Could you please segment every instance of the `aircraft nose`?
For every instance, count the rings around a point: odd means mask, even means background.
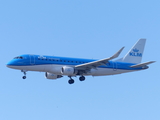
[[[12,65],[13,67],[13,63],[14,62],[10,61],[5,65],[9,68],[11,68]]]
[[[11,66],[7,64],[6,67],[11,68]]]

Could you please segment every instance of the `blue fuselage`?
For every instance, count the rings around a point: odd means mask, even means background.
[[[70,66],[74,66],[82,64],[91,62],[96,61],[98,60],[88,59],[76,58],[62,57],[52,56],[40,55],[36,55],[24,54],[26,55],[22,55],[13,59],[9,62],[8,61],[7,66],[12,68],[13,67],[14,69],[14,66],[24,66],[24,67],[27,66],[31,66],[48,65],[55,65]],[[100,68],[105,68],[117,70],[119,69],[124,70],[140,70],[143,68],[133,68],[129,67],[135,64],[131,63],[119,62],[114,61],[110,61],[105,65],[97,67]],[[22,67],[20,68],[23,69]],[[46,72],[45,70],[44,72]]]

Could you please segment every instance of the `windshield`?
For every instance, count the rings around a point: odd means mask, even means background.
[[[15,57],[14,59],[23,59],[23,57],[21,56],[17,56],[19,57]]]

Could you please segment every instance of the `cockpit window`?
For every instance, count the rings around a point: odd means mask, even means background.
[[[14,59],[23,59],[23,57],[21,56],[17,56],[19,57],[15,57]]]

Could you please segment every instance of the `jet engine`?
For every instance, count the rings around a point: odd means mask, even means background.
[[[66,75],[71,76],[76,75],[78,71],[73,68],[74,67],[65,66],[63,67],[62,68],[61,73],[63,74],[61,75]]]
[[[45,75],[46,78],[49,79],[55,79],[63,77],[63,76],[50,73],[46,72]]]

